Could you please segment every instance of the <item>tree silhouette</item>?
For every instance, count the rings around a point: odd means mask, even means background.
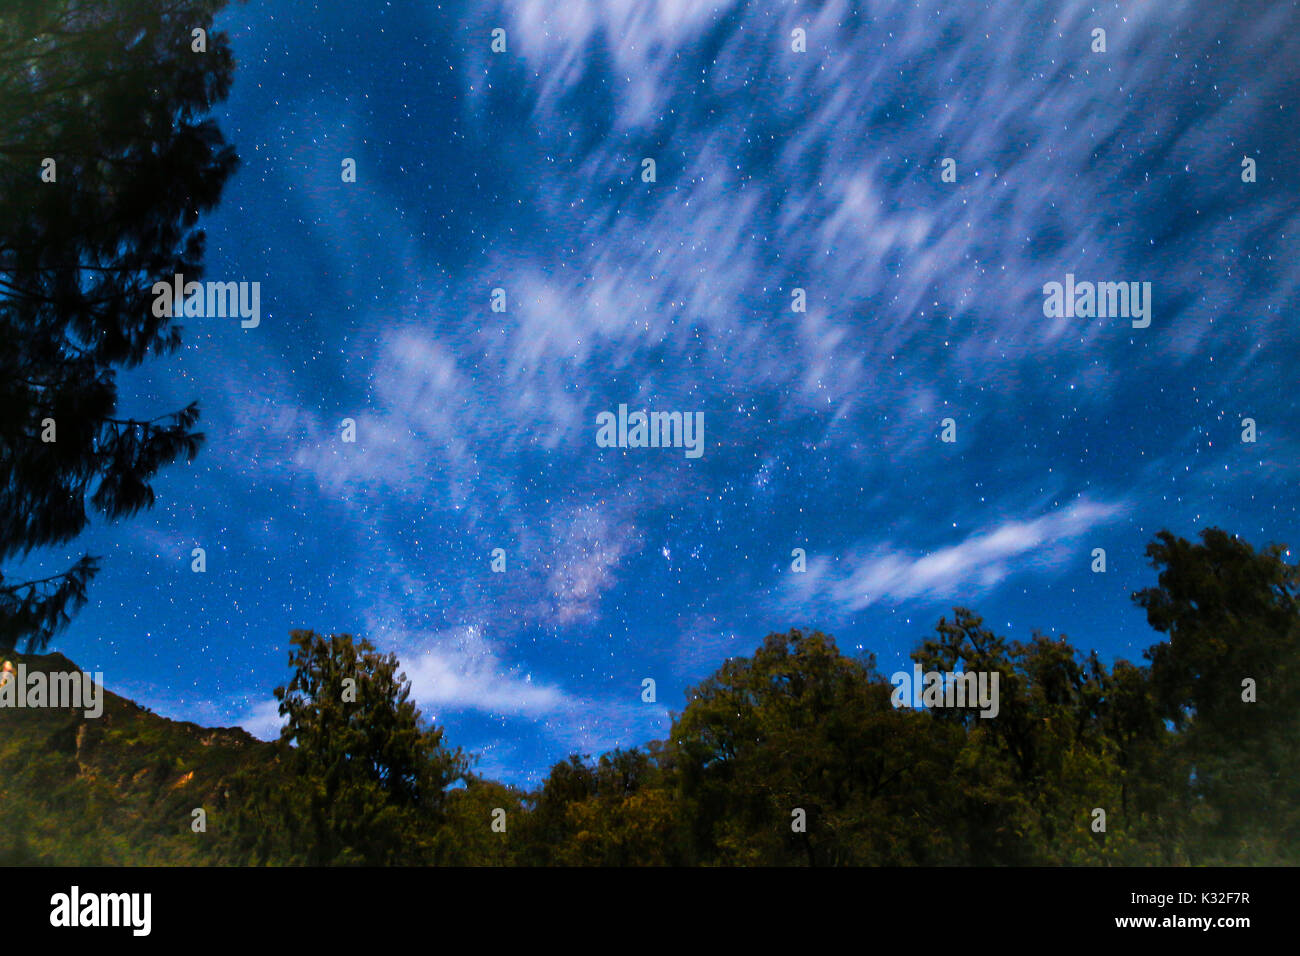
[[[1148,649],[1153,699],[1159,714],[1179,730],[1174,756],[1181,775],[1181,815],[1196,820],[1194,853],[1205,862],[1220,862],[1245,854],[1260,862],[1293,862],[1300,851],[1300,670],[1300,565],[1286,563],[1284,547],[1276,545],[1257,550],[1245,541],[1218,528],[1208,528],[1196,544],[1164,531],[1147,548],[1147,556],[1159,571],[1158,586],[1141,590],[1133,597],[1146,610],[1149,624],[1171,638]]]
[[[416,861],[428,850],[434,823],[442,816],[446,789],[469,769],[462,754],[443,745],[443,730],[427,725],[409,696],[410,688],[393,655],[379,655],[367,640],[354,641],[350,635],[321,636],[302,630],[291,632],[293,679],[275,691],[285,722],[280,743],[294,745],[292,791],[304,799],[298,802],[298,819],[310,820],[311,847],[306,862],[313,865],[362,862],[374,865]],[[294,801],[285,804],[293,818]]]
[[[106,0],[8,0],[0,14],[0,562],[70,541],[83,531],[94,511],[114,520],[154,504],[151,478],[166,464],[197,454],[197,404],[146,420],[117,417],[116,372],[178,348],[181,328],[152,309],[152,285],[179,273],[189,280],[200,277],[205,235],[196,226],[201,213],[213,208],[238,161],[213,121],[203,118],[229,91],[234,62],[224,33],[211,33],[212,19],[227,0]],[[98,560],[85,555],[66,571],[38,580],[10,582],[0,573],[0,646],[41,650],[84,600]],[[192,30],[206,30],[206,52],[194,52]]]

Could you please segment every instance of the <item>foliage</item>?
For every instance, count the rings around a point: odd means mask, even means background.
[[[250,831],[262,835],[265,855],[275,855],[265,844],[265,827],[280,825],[292,861],[314,865],[337,864],[377,865],[420,862],[428,851],[426,833],[441,821],[446,789],[468,769],[462,753],[443,746],[443,730],[427,725],[409,697],[410,688],[393,655],[379,655],[367,640],[354,641],[350,635],[322,636],[300,629],[291,633],[293,675],[288,684],[274,691],[284,723],[279,750],[288,769],[281,786],[271,779],[240,781],[241,790],[249,796],[249,813],[261,822]]]
[[[225,0],[82,3],[71,0],[8,0],[0,14],[0,276],[0,562],[74,540],[97,512],[113,520],[154,504],[153,477],[166,464],[195,457],[203,436],[195,431],[198,405],[146,419],[118,415],[116,373],[179,347],[180,328],[152,309],[152,284],[180,273],[190,280],[201,277],[204,235],[197,227],[198,216],[215,205],[237,159],[212,120],[203,118],[230,90],[233,61],[225,35],[211,32],[206,54],[191,52],[191,29],[210,27]],[[35,580],[0,580],[0,648],[41,649],[84,601],[99,562],[88,554],[62,573]]]
[[[1300,615],[1296,600],[1297,570],[1277,547],[1260,550],[1212,528],[1195,544],[1162,532],[1149,548],[1158,583],[1133,595],[1162,639],[1136,664],[1078,652],[1065,637],[1035,633],[1024,643],[1000,637],[970,610],[957,607],[911,655],[922,670],[998,672],[999,713],[985,718],[972,709],[896,707],[872,656],[849,657],[820,632],[770,634],[751,657],[731,659],[691,691],[666,740],[593,758],[573,754],[528,793],[481,777],[420,718],[395,660],[350,637],[293,632],[292,680],[276,692],[287,724],[278,744],[262,744],[237,731],[210,732],[165,720],[111,695],[101,722],[65,712],[0,711],[0,862],[521,865],[1120,865],[1295,864],[1300,861]],[[199,802],[211,809],[209,833],[199,840],[187,831],[189,809]]]

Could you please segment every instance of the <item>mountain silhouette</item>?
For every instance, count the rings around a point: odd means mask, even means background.
[[[209,815],[218,812],[229,782],[237,773],[271,766],[276,761],[276,748],[239,728],[208,728],[191,722],[171,720],[104,688],[101,715],[89,719],[81,708],[0,708],[0,864],[105,865],[190,864],[216,860],[223,846],[219,827],[194,830],[196,808]],[[25,655],[11,652],[5,656],[16,666],[24,663],[27,672],[66,673],[80,670],[63,654]]]

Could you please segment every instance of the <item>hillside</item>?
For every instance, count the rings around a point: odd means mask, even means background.
[[[237,728],[210,728],[166,719],[104,688],[102,715],[88,720],[79,709],[0,709],[0,864],[103,865],[188,864],[219,861],[223,848],[214,819],[223,791],[236,773],[270,767],[276,760],[276,748]],[[5,659],[25,663],[28,671],[67,672],[78,668],[62,654],[25,655],[9,652]],[[209,816],[207,833],[192,832],[193,810],[202,806]]]

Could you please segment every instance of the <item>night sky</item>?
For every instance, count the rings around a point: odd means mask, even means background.
[[[274,687],[286,681],[289,630],[354,633],[399,656],[421,707],[494,778],[527,784],[560,758],[663,738],[687,688],[773,631],[819,627],[846,651],[873,650],[887,675],[955,604],[973,607],[997,632],[1026,641],[1035,628],[1135,662],[1157,637],[1128,595],[1155,582],[1142,550],[1161,527],[1188,538],[1214,524],[1251,541],[1300,543],[1297,367],[1300,10],[1292,2],[703,2],[699,0],[520,0],[504,3],[277,2],[236,6],[221,17],[237,58],[233,93],[216,116],[243,161],[207,225],[207,280],[261,282],[261,325],[245,330],[237,318],[182,318],[184,348],[123,378],[120,413],[149,418],[199,399],[207,442],[196,462],[162,471],[154,510],[93,532],[33,564],[61,571],[83,550],[105,557],[87,607],[50,646],[164,716],[276,734]],[[596,415],[618,409],[704,412],[704,451],[597,447]],[[1044,317],[1044,284],[1076,279],[1152,283],[1152,323],[1138,330],[1124,317]],[[207,573],[191,572],[192,548],[207,549]],[[657,703],[641,702],[644,677],[657,680]],[[1257,182],[1242,182],[1242,157],[1257,161]],[[956,159],[956,183],[940,180],[944,157]],[[342,182],[342,159],[356,159],[357,182]],[[491,572],[492,549],[505,549],[507,572]],[[1244,417],[1256,419],[1258,441],[1242,442]],[[495,27],[506,30],[506,53],[490,51]],[[807,52],[791,51],[793,29],[806,30]],[[655,159],[657,181],[642,182],[642,159]],[[356,443],[342,442],[342,419],[356,421]],[[792,571],[793,549],[806,549],[807,572]],[[1106,53],[1092,52],[1094,28],[1106,29]],[[1090,570],[1097,547],[1106,549],[1107,573]],[[941,441],[942,419],[955,420],[956,442]],[[506,290],[506,312],[491,311],[494,288]]]

